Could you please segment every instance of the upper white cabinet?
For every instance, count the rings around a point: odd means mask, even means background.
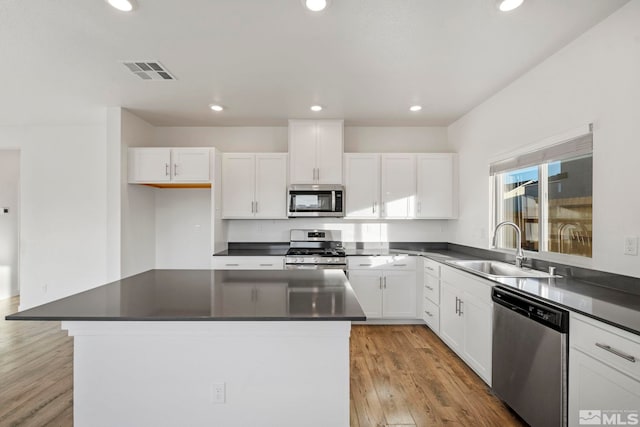
[[[457,194],[455,183],[455,177],[457,162],[457,156],[451,153],[437,154],[418,154],[416,158],[417,172],[416,218],[437,218],[442,219],[457,217]]]
[[[245,153],[224,153],[222,157],[222,218],[254,218],[275,219],[286,218],[286,187],[287,153],[263,153],[259,154]]]
[[[129,183],[210,183],[210,150],[205,148],[129,148]]]
[[[356,153],[344,154],[345,174],[345,186],[347,193],[345,214],[348,218],[371,219],[381,218],[380,212],[381,208],[380,199],[380,154]]]
[[[382,214],[384,218],[401,219],[411,218],[415,217],[415,198],[416,192],[415,155],[411,154],[383,154],[381,158],[381,180],[382,202]]]
[[[343,120],[289,120],[290,184],[342,184],[343,126]]]

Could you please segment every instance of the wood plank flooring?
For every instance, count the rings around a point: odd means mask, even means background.
[[[369,326],[353,325],[351,337],[351,427],[394,427],[454,425],[471,426],[520,426],[524,424],[490,392],[489,388],[429,330],[423,326]],[[0,426],[49,426],[64,427],[73,425],[72,399],[73,395],[73,341],[60,327],[60,322],[5,321],[3,316],[17,311],[18,297],[0,301]]]

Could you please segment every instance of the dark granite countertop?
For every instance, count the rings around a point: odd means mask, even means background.
[[[152,270],[8,316],[6,320],[156,321],[284,321],[321,320],[336,321],[367,320],[350,284],[341,270],[301,271],[297,270],[283,271],[264,270],[256,271],[235,270],[231,271],[209,270]]]
[[[562,277],[552,279],[530,278],[498,278],[493,280],[478,274],[478,277],[542,300],[595,319],[636,334],[640,335],[640,295],[590,282],[587,280],[566,275]],[[456,259],[491,259],[487,257],[480,257],[469,253],[447,250],[430,250],[429,252],[415,251],[408,251],[414,254],[421,255],[442,263],[452,268],[458,268],[454,265],[445,264],[447,260]],[[628,282],[636,280],[640,288],[640,279],[610,274],[611,280]],[[603,272],[595,272],[594,275],[601,276]],[[558,273],[561,274],[566,270],[561,268]],[[472,274],[467,270],[460,270]]]

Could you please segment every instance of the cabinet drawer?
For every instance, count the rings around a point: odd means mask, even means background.
[[[423,305],[423,319],[428,326],[437,334],[439,335],[439,321],[440,317],[439,312],[439,307],[425,297]]]
[[[622,330],[587,317],[572,313],[570,321],[570,346],[578,349],[591,356],[640,380],[640,336]]]
[[[440,281],[435,277],[425,272],[424,277],[424,296],[430,300],[438,306],[440,302]]]
[[[491,290],[493,286],[493,282],[479,278],[469,273],[461,272],[451,267],[445,266],[441,266],[441,281],[455,285],[456,287],[473,296],[481,302],[491,304]]]
[[[415,257],[406,255],[398,255],[396,256],[351,256],[347,257],[347,261],[348,269],[377,269],[400,270],[416,270],[416,264]]]
[[[213,258],[213,268],[221,270],[284,270],[284,258],[278,256],[256,257],[244,257],[222,256]]]
[[[423,258],[424,262],[424,266],[425,274],[428,274],[434,276],[439,279],[440,277],[440,264],[432,260],[425,258]]]

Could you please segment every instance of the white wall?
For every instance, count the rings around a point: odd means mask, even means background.
[[[402,153],[425,152],[452,152],[447,139],[447,129],[443,127],[356,127],[346,126],[344,132],[344,152],[365,152],[382,153],[397,152]]]
[[[211,245],[211,189],[155,189],[155,233],[156,237],[155,260],[155,267],[161,269],[207,269],[211,267],[212,254]]]
[[[20,154],[19,150],[0,150],[0,300],[19,294],[19,229],[20,209],[19,200]],[[8,214],[3,213],[3,208],[8,208]]]
[[[155,196],[154,188],[138,185],[127,184],[128,162],[127,147],[146,146],[155,146],[154,127],[126,110],[118,108],[120,112],[121,126],[120,134],[121,146],[121,187],[120,191],[121,203],[121,246],[120,250],[121,264],[121,277],[127,277],[154,268],[156,253]]]
[[[618,11],[449,127],[449,141],[460,154],[460,218],[454,225],[454,242],[479,247],[488,247],[489,206],[488,163],[500,154],[590,122],[594,123],[593,251],[592,268],[640,277],[640,258],[623,255],[624,235],[640,235],[640,199],[638,195],[636,174],[640,157],[640,76],[640,0],[633,0]]]
[[[288,135],[287,127],[156,127],[155,132],[153,146],[165,147],[181,146],[188,147],[214,147],[224,152],[288,152]]]
[[[107,223],[106,204],[106,163],[105,154],[106,134],[104,125],[85,126],[25,126],[0,128],[0,148],[20,149],[21,213],[20,258],[21,309],[27,308],[94,287],[105,282],[107,253],[106,246]]]
[[[451,238],[448,221],[428,220],[361,221],[330,218],[324,219],[309,219],[297,218],[286,220],[229,220],[228,229],[228,239],[232,242],[289,242],[289,229],[300,228],[338,229],[342,231],[342,238],[344,242],[399,242],[403,241],[426,242],[447,242]]]

